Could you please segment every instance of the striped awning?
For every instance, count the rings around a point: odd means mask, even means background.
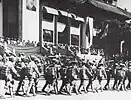
[[[84,18],[74,15],[76,14],[66,12],[66,11],[59,10],[58,12],[60,13],[58,14],[66,17],[69,17],[81,22],[84,22]]]
[[[67,12],[68,11],[58,10],[57,9],[45,6],[44,5],[42,10],[47,13],[54,15],[61,15],[67,17],[73,18],[78,21],[84,22],[84,18],[77,16],[75,14]]]
[[[68,12],[62,10],[58,10],[59,15],[62,15],[63,16],[72,18],[72,15]]]
[[[57,10],[53,8],[45,6],[44,5],[42,10],[47,13],[55,15],[59,15]]]

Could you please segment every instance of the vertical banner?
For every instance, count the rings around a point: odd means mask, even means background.
[[[86,24],[86,33],[85,31],[86,37],[86,42],[87,44],[86,43],[86,48],[90,48],[90,47],[93,43],[93,31],[94,33],[93,28],[93,18],[87,17],[86,20],[87,21]]]
[[[81,40],[80,38],[81,42],[81,46],[84,48],[88,48],[87,47],[88,40],[87,42],[88,38],[86,34],[86,30],[88,21],[86,17],[84,20],[85,20],[83,24],[82,23],[81,32]]]
[[[93,18],[88,17],[88,23],[89,31],[88,38],[89,40],[88,39],[89,43],[88,48],[92,45],[93,41]]]

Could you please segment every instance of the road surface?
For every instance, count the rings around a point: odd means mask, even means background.
[[[104,92],[99,91],[98,93],[88,92],[89,93],[84,93],[77,95],[74,93],[70,96],[68,95],[61,95],[63,94],[58,95],[52,94],[49,96],[45,95],[45,93],[41,92],[39,92],[36,96],[33,97],[31,93],[31,97],[17,96],[16,96],[13,98],[10,97],[10,95],[6,95],[6,100],[130,100],[131,96],[130,98],[131,94],[131,90],[123,91],[119,91],[119,92],[117,91],[109,90],[107,91],[102,91]],[[41,91],[42,88],[45,83],[45,81],[44,80],[40,80],[38,87],[39,91]],[[18,82],[16,82],[15,89],[16,89]],[[28,81],[26,81],[26,86],[28,86]],[[61,81],[59,81],[59,88],[61,84]],[[94,85],[98,84],[97,83],[97,82],[98,81],[94,82]],[[110,85],[111,87],[113,83],[113,80]],[[103,87],[105,83],[105,82],[104,80],[103,83]],[[78,80],[78,86],[80,82]],[[88,85],[88,80],[87,83]]]

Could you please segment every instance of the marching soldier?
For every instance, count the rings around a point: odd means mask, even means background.
[[[89,61],[86,67],[87,67],[88,70],[87,71],[88,80],[89,80],[88,84],[86,88],[87,92],[88,90],[88,89],[91,85],[91,89],[93,90],[94,93],[94,89],[92,85],[93,85],[93,81],[95,80],[96,76],[96,67],[94,62],[90,61]]]
[[[37,73],[38,77],[40,76],[37,66],[34,61],[36,59],[34,57],[30,56],[28,66],[27,64],[26,68],[25,72],[26,70],[26,75],[29,81],[28,87],[26,92],[26,96],[29,96],[29,93],[32,87],[33,92],[33,96],[35,96],[36,95],[35,90],[35,85],[34,80]]]
[[[68,90],[69,95],[71,95],[71,93],[73,89],[73,87],[77,95],[78,93],[79,95],[77,83],[78,73],[77,66],[77,62],[71,62],[71,64],[67,70],[67,78],[69,83],[67,88]]]
[[[57,80],[57,70],[55,66],[54,68],[54,64],[52,61],[51,63],[46,69],[45,74],[45,78],[46,82],[43,88],[42,87],[42,91],[47,93],[47,95],[50,95],[50,87],[53,86],[56,94],[58,93],[57,88],[57,83],[58,85]],[[48,85],[48,91],[45,91],[45,89]]]
[[[6,67],[3,62],[3,58],[1,54],[0,57],[0,99],[5,99],[5,88],[3,87],[5,87],[6,73]]]
[[[12,57],[9,58],[5,57],[4,59],[4,63],[6,67],[6,80],[5,87],[7,87],[7,90],[9,88],[11,96],[12,98],[14,95],[13,91],[14,81],[13,76],[16,75],[16,77],[19,77],[19,75],[16,70],[14,66],[15,66],[14,63],[14,58]]]
[[[16,95],[19,95],[19,91],[22,85],[23,95],[27,93],[25,93],[24,84],[23,85],[26,74],[25,71],[26,73],[26,67],[28,64],[28,59],[26,58],[20,58],[22,59],[18,59],[16,63],[16,67],[20,75],[20,76],[19,80],[20,78],[16,92]]]
[[[66,86],[67,86],[68,81],[67,76],[67,72],[66,74],[67,70],[67,65],[62,65],[60,70],[59,71],[61,77],[62,83],[62,84],[60,88],[59,93],[60,95],[64,87],[67,88]]]
[[[37,66],[39,73],[42,74],[42,65],[39,58],[36,58],[35,61],[35,63]],[[38,85],[37,87],[39,80],[39,75],[38,77],[37,73],[33,73],[35,74],[34,78],[35,88],[36,93],[38,90]]]
[[[113,73],[112,70],[113,72],[113,64],[110,64],[110,65],[106,67],[107,78],[107,82],[104,87],[104,90],[110,89],[110,88],[109,84]],[[107,87],[108,85],[108,89]]]
[[[105,78],[107,78],[107,75],[103,64],[101,63],[99,63],[97,70],[97,75],[96,73],[99,84],[99,86],[101,90],[102,93],[103,90],[102,83],[101,83],[103,78],[107,79]],[[98,90],[98,87],[97,88]]]
[[[82,64],[79,72],[80,80],[80,85],[78,90],[81,95],[81,87],[83,86],[85,94],[86,92],[87,94],[86,85],[87,76],[89,73],[89,71],[87,67],[86,68],[87,63],[86,62],[82,62]],[[90,74],[91,74],[91,73],[90,72]]]
[[[128,66],[128,70],[126,74],[127,74],[128,83],[126,87],[126,89],[130,89],[131,88],[130,83],[131,85],[131,61],[129,61]]]

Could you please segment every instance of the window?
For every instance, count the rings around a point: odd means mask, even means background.
[[[43,29],[43,37],[44,41],[49,42],[53,42],[53,31],[49,30],[47,30]]]
[[[44,13],[43,14],[43,20],[46,20],[50,22],[53,22],[53,15],[52,14]]]
[[[79,35],[77,35],[71,34],[71,45],[75,45],[79,46]]]

